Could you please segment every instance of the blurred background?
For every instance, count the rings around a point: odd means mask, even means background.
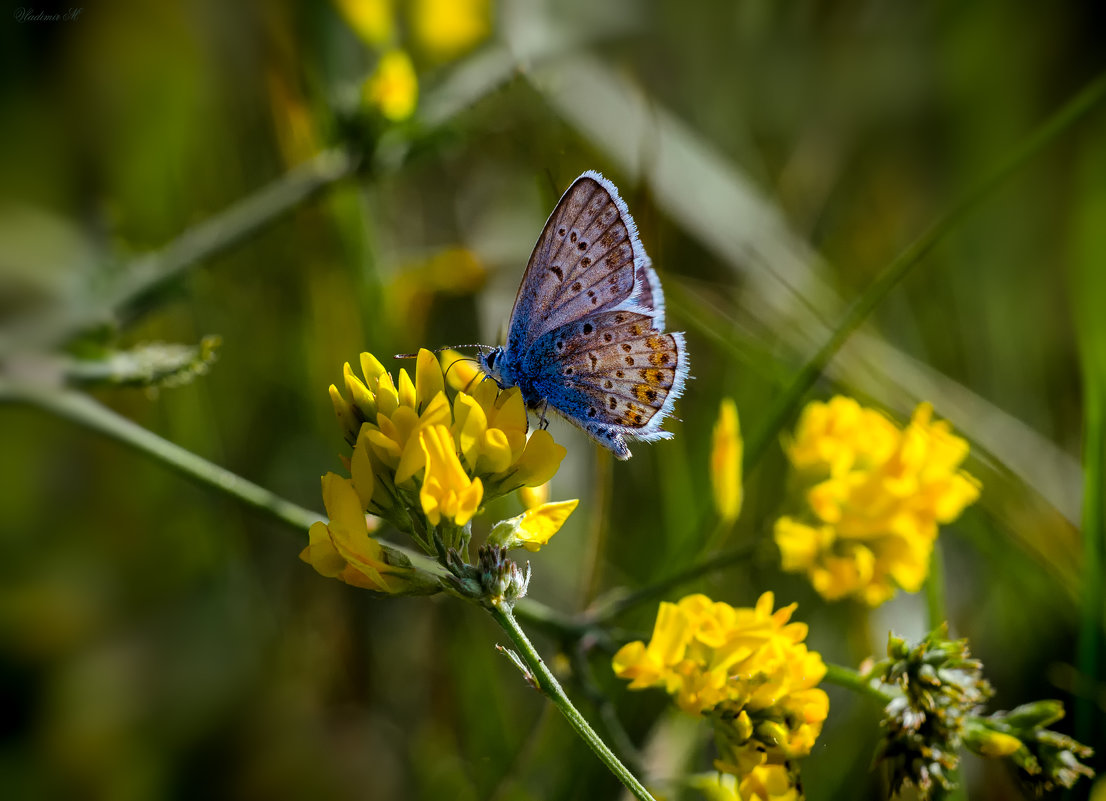
[[[710,536],[709,436],[723,395],[736,397],[745,430],[753,429],[795,371],[875,275],[1034,129],[1106,66],[1102,3],[720,1],[334,0],[330,3],[106,0],[87,7],[45,4],[8,13],[0,23],[0,321],[7,369],[56,381],[66,368],[35,353],[41,342],[90,358],[158,342],[222,341],[206,373],[159,388],[98,387],[96,398],[140,425],[305,507],[322,510],[318,479],[346,452],[326,390],[365,349],[383,358],[425,346],[499,342],[529,250],[562,190],[584,169],[599,169],[620,187],[669,295],[668,329],[687,331],[693,376],[669,442],[634,447],[634,460],[602,473],[591,444],[565,423],[551,429],[570,454],[552,486],[553,499],[581,497],[581,507],[549,547],[533,558],[532,596],[568,613],[619,587],[638,588],[699,557]],[[27,406],[0,406],[0,789],[4,798],[173,799],[574,799],[619,797],[619,785],[492,645],[504,637],[480,610],[437,597],[381,601],[317,574],[297,558],[307,537],[92,431]],[[1106,306],[1085,277],[1106,265],[1106,118],[1099,110],[1057,138],[940,242],[836,358],[812,398],[845,391],[902,419],[923,399],[970,441],[984,498],[941,534],[953,634],[969,637],[1003,709],[1038,698],[1087,698],[1100,721],[1106,684],[1073,668],[1081,594],[1082,313]],[[812,626],[808,642],[829,661],[852,666],[884,648],[888,629],[917,638],[926,627],[921,599],[905,595],[874,611],[825,602],[768,554],[679,589],[746,606],[769,588]],[[831,686],[830,721],[803,771],[808,799],[883,798],[887,786],[870,764],[880,711],[872,701]],[[592,676],[660,778],[711,766],[702,731],[665,710],[663,693],[628,693],[596,651]],[[763,536],[786,502],[785,458],[774,445],[748,481],[744,513],[725,547]],[[1004,766],[964,758],[966,781],[974,799],[1023,798]],[[164,277],[113,305],[114,292],[145,269]],[[570,693],[593,721],[600,716],[561,658]],[[634,635],[650,630],[653,604],[622,620]],[[44,336],[42,321],[60,321],[65,337]]]

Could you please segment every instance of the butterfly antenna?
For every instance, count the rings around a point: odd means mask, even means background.
[[[447,350],[462,348],[471,348],[492,350],[492,346],[481,344],[469,344],[467,345],[453,345],[440,347],[435,349],[431,349],[431,353],[440,353]],[[417,358],[418,353],[407,353],[405,354],[394,354],[393,359],[412,359]]]

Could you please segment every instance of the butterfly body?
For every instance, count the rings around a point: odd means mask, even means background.
[[[501,387],[518,386],[529,409],[552,407],[621,459],[631,457],[625,437],[650,441],[672,437],[660,427],[681,394],[689,370],[683,334],[664,332],[664,303],[659,281],[637,235],[636,225],[614,186],[597,172],[587,171],[567,189],[548,220],[530,258],[514,305],[505,346],[478,355],[482,367]]]

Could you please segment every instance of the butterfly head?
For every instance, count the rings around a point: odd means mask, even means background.
[[[496,347],[485,352],[481,350],[477,355],[478,362],[482,370],[498,384],[502,390],[515,384],[513,377],[508,369],[504,357],[504,348]]]

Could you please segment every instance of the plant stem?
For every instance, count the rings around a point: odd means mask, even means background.
[[[1083,201],[1075,221],[1069,284],[1079,351],[1082,385],[1083,427],[1082,435],[1083,491],[1081,538],[1082,573],[1079,594],[1079,626],[1075,654],[1080,684],[1074,690],[1074,734],[1082,742],[1101,742],[1106,734],[1095,688],[1101,677],[1103,654],[1104,608],[1103,571],[1106,566],[1106,322],[1101,311],[1106,298],[1106,273],[1102,270],[1104,249],[1101,223],[1103,206],[1102,183],[1106,176],[1106,157],[1097,139],[1088,136],[1076,165]]]
[[[990,173],[976,184],[956,203],[892,261],[854,302],[823,345],[802,367],[763,422],[746,441],[744,469],[749,474],[790,419],[804,396],[815,383],[830,360],[890,290],[896,286],[937,244],[989,195],[1047,145],[1089,112],[1106,96],[1106,73],[1103,73],[1027,137]]]
[[[160,462],[197,483],[228,495],[284,524],[304,536],[313,522],[327,520],[325,516],[286,500],[272,492],[161,437],[113,411],[82,392],[0,380],[0,403],[19,403],[32,406],[100,433]],[[421,569],[440,576],[446,572],[422,552],[389,542],[386,547],[401,552]]]
[[[641,603],[662,595],[670,589],[693,580],[698,577],[747,559],[755,553],[758,543],[750,543],[714,554],[682,570],[628,595],[616,599],[597,608],[586,616],[590,623],[596,625],[608,622],[625,611]]]
[[[545,664],[517,622],[509,605],[502,603],[493,603],[489,610],[493,618],[507,634],[528,668],[536,685],[559,710],[576,732],[638,801],[653,801],[653,796],[622,763],[592,728],[568,698],[560,684]]]
[[[26,350],[48,350],[82,332],[110,321],[125,322],[137,316],[144,302],[192,267],[208,260],[254,235],[329,187],[353,174],[360,163],[360,157],[348,149],[340,148],[322,152],[214,216],[185,231],[159,250],[139,257],[130,262],[109,285],[91,294],[84,293],[54,313],[30,321],[24,329],[10,332],[9,341]]]
[[[932,631],[947,621],[947,615],[945,595],[944,561],[939,542],[935,542],[931,555],[928,573],[925,583],[925,593],[928,623],[928,629]]]
[[[0,382],[0,402],[14,402],[28,404],[96,431],[139,452],[149,455],[185,476],[236,498],[249,506],[265,512],[301,532],[306,532],[311,524],[326,517],[284,499],[270,491],[171,442],[162,438],[80,392],[64,389]]]
[[[823,681],[841,686],[872,698],[886,705],[894,696],[879,687],[879,683],[870,679],[866,679],[856,670],[833,664],[826,664],[827,671]]]

